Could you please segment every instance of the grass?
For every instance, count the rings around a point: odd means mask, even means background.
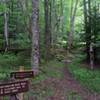
[[[66,99],[69,100],[75,100],[73,99],[78,100],[82,100],[81,97],[81,96],[76,93],[72,91],[68,93]]]
[[[86,88],[87,88],[92,92],[100,93],[100,70],[96,70],[95,68],[95,70],[91,70],[85,67],[87,66],[80,64],[82,59],[85,58],[81,55],[77,57],[76,57],[69,66],[69,71],[72,73],[76,80],[77,80]]]
[[[63,63],[56,60],[52,60],[54,61],[50,61],[46,64],[42,64],[40,68],[40,73],[33,79],[33,83],[38,83],[47,78],[47,77],[56,78],[60,78],[58,79],[62,78],[63,75],[64,74],[60,72],[60,68],[63,67]],[[55,69],[56,69],[56,70],[55,71]]]
[[[34,97],[36,97],[36,100],[45,100],[47,96],[48,97],[49,97],[53,95],[54,94],[54,90],[52,86],[45,86],[45,84],[46,83],[42,83],[43,84],[44,84],[44,86],[41,86],[41,82],[42,81],[48,78],[49,77],[54,78],[58,78],[58,79],[62,77],[63,74],[60,72],[60,68],[63,67],[63,63],[60,62],[56,60],[52,60],[54,61],[50,61],[46,64],[42,64],[40,68],[40,72],[33,80],[32,78],[32,83],[35,87],[38,83],[39,84],[38,89],[34,90],[36,91],[33,91],[32,95],[33,93]]]

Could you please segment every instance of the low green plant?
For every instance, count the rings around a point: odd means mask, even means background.
[[[78,59],[74,59],[70,65],[69,63],[69,67],[68,67],[70,72],[72,73],[76,80],[78,80],[82,85],[90,90],[90,91],[100,93],[100,70],[95,70],[97,69],[92,70],[88,69],[85,65],[80,64],[81,62],[80,63],[81,59],[79,60],[80,59],[76,60]]]

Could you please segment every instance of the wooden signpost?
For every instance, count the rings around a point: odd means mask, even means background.
[[[19,79],[32,78],[34,75],[33,71],[21,71],[17,72],[13,72],[10,74],[11,78],[18,79]]]
[[[11,72],[10,77],[13,79],[19,79],[32,78],[34,77],[34,72],[32,71],[26,71],[24,70],[24,66],[20,66],[20,67],[19,71],[15,72]],[[19,100],[25,100],[23,99],[24,95],[25,94],[21,93],[17,96],[21,99]]]
[[[0,94],[1,98],[3,96],[8,96],[6,95],[10,96],[9,95],[13,97],[11,98],[16,98],[13,100],[18,100],[16,96],[18,94],[23,92],[27,92],[29,88],[29,85],[27,84],[29,84],[27,80],[22,80],[24,81],[19,81],[4,83],[0,84]]]
[[[24,98],[24,92],[27,92],[29,89],[29,80],[27,81],[28,80],[24,80],[22,79],[29,78],[33,78],[34,76],[34,72],[32,71],[25,71],[23,66],[20,66],[20,67],[19,71],[15,72],[11,72],[10,76],[12,81],[8,81],[10,82],[0,84],[0,97],[9,96],[10,96],[10,100],[24,100],[23,96]],[[19,80],[16,80],[17,79]],[[1,97],[0,99],[1,100]]]

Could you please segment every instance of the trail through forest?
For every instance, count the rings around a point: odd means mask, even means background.
[[[57,82],[56,85],[56,90],[54,96],[47,100],[100,100],[100,96],[98,95],[97,97],[97,95],[93,93],[89,93],[91,92],[89,91],[85,88],[80,85],[69,72],[66,65],[67,65],[66,61],[65,64],[63,65],[65,65],[63,69],[61,70],[63,74],[63,79],[59,80],[58,84]]]
[[[42,100],[100,100],[100,95],[98,94],[92,93],[84,87],[79,84],[80,83],[76,81],[69,71],[67,67],[68,65],[66,61],[64,63],[64,67],[62,67],[58,69],[53,69],[53,66],[55,65],[51,65],[50,68],[50,69],[55,70],[59,70],[63,75],[64,76],[60,79],[56,78],[51,78],[49,77],[45,80],[40,83],[36,86],[33,86],[34,91],[38,91],[39,87],[40,88],[40,92],[44,91],[48,88],[51,88],[52,92],[51,96],[44,96],[46,97]],[[37,100],[41,100],[36,97],[33,99]]]

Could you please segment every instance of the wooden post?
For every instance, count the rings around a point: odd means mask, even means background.
[[[10,95],[10,96],[9,100],[18,100],[17,95],[15,93],[14,95]],[[14,75],[11,79],[11,80],[15,80]]]
[[[24,66],[20,66],[19,71],[22,72],[24,71]]]
[[[15,93],[15,95],[11,95],[10,98],[10,100],[19,100],[16,95]]]
[[[21,93],[19,94],[18,95],[19,100],[24,100],[24,93]],[[24,71],[24,66],[20,66],[19,70],[20,72]]]

